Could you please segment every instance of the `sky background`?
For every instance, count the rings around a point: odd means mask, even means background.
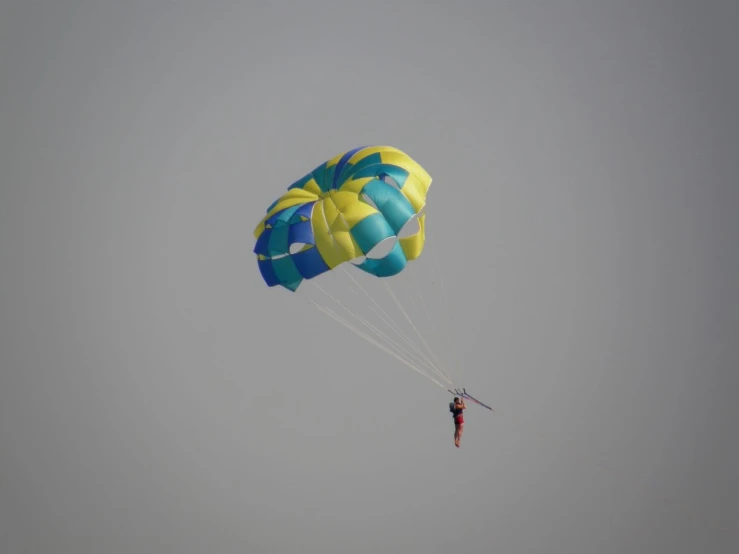
[[[737,3],[649,1],[241,2],[53,0],[5,2],[0,12],[0,551],[7,554],[404,553],[589,554],[735,552],[739,539],[739,408],[738,111]],[[448,393],[315,310],[316,288],[305,285],[295,294],[265,286],[256,267],[252,232],[267,207],[294,181],[330,157],[362,144],[390,144],[406,151],[429,171],[428,251],[392,285],[458,384],[495,407],[495,414],[471,405],[461,449],[454,448]]]

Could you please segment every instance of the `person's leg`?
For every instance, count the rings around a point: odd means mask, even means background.
[[[461,435],[460,432],[460,425],[455,423],[455,425],[454,442],[455,446],[459,447]]]

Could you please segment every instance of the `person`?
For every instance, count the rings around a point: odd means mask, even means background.
[[[466,408],[465,400],[455,396],[453,403],[450,403],[450,411],[452,412],[455,425],[454,442],[455,446],[459,448],[463,432],[464,424],[464,419],[463,412]]]

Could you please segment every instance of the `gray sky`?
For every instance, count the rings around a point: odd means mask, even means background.
[[[739,540],[738,407],[737,115],[736,30],[738,8],[716,2],[596,1],[480,2],[117,2],[57,0],[3,3],[0,18],[0,548],[9,554],[230,553],[466,553],[587,554],[733,552]],[[308,285],[294,294],[264,286],[252,254],[252,231],[267,207],[291,182],[342,150],[374,142],[404,149],[430,172],[428,251],[414,271],[426,304],[417,299],[408,273],[394,283],[455,381],[497,408],[495,414],[470,406],[461,450],[453,447],[449,394],[313,309]]]

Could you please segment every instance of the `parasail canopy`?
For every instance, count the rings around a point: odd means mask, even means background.
[[[254,249],[261,274],[266,284],[271,287],[279,285],[295,292],[304,279],[311,279],[349,261],[362,270],[377,277],[390,277],[403,271],[409,261],[419,257],[424,247],[425,237],[424,227],[426,196],[432,179],[425,169],[399,149],[389,146],[365,146],[344,152],[325,162],[288,187],[287,191],[272,204],[254,231],[256,242]]]

